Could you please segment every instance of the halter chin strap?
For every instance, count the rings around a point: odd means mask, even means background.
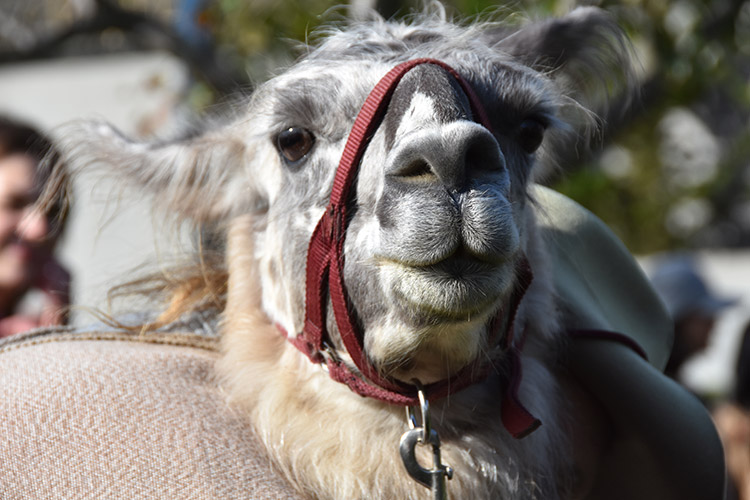
[[[440,61],[432,59],[415,59],[398,65],[386,74],[369,94],[354,123],[343,152],[335,177],[329,204],[314,230],[308,249],[306,277],[306,316],[303,330],[295,337],[290,337],[283,330],[289,341],[314,362],[326,364],[331,378],[346,385],[357,394],[397,405],[417,405],[418,401],[416,386],[383,377],[368,359],[363,349],[363,335],[354,316],[354,308],[349,302],[343,278],[344,258],[343,253],[347,224],[349,193],[359,164],[369,142],[382,120],[393,92],[404,75],[419,64],[431,64],[441,67],[454,77],[468,98],[476,121],[488,129],[493,130],[485,111],[471,86],[451,67]],[[512,374],[502,403],[502,420],[507,429],[516,437],[523,437],[541,424],[518,402],[517,391],[520,380],[520,346],[513,345],[513,324],[517,308],[532,278],[532,272],[524,259],[517,269],[517,285],[511,295],[507,309],[501,309],[489,323],[490,346],[504,341]],[[477,360],[449,378],[424,386],[423,391],[429,400],[439,399],[484,379],[489,373],[492,365]],[[326,326],[326,307],[329,295],[340,337],[358,372],[339,359],[331,346]]]

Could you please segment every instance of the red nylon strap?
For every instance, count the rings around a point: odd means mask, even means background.
[[[517,308],[521,301],[526,290],[534,278],[528,261],[524,260],[519,267],[516,277],[517,286],[514,290],[510,300],[511,307],[510,328],[506,333],[505,345],[510,372],[508,383],[503,396],[501,408],[501,418],[504,426],[515,438],[520,439],[530,434],[541,425],[541,421],[528,411],[521,402],[518,393],[522,376],[521,353],[525,343],[527,330],[524,328],[520,339],[513,339],[513,325]]]
[[[403,386],[383,378],[368,361],[362,349],[362,338],[349,310],[347,295],[343,279],[343,251],[349,192],[359,164],[370,139],[380,125],[391,96],[401,79],[408,71],[421,64],[434,64],[448,71],[459,83],[469,99],[474,115],[483,126],[491,130],[490,123],[472,88],[456,71],[441,61],[430,59],[415,59],[396,66],[381,79],[366,99],[354,123],[343,152],[334,180],[330,201],[312,236],[308,251],[307,268],[306,319],[303,333],[311,354],[322,350],[326,335],[325,324],[325,302],[328,291],[342,341],[356,366],[365,377],[380,386],[390,390],[403,391]]]
[[[350,306],[343,278],[344,258],[343,253],[346,231],[350,188],[369,141],[379,127],[391,97],[401,79],[408,71],[421,64],[434,64],[444,69],[454,77],[468,98],[475,120],[491,131],[491,124],[473,89],[453,68],[438,60],[424,58],[408,61],[395,67],[382,78],[369,95],[356,118],[344,149],[335,177],[328,207],[315,228],[308,249],[306,276],[306,316],[303,331],[290,341],[315,362],[326,362],[331,378],[345,384],[358,394],[394,404],[413,405],[418,403],[416,387],[382,377],[369,361],[363,350],[363,338]],[[453,377],[423,387],[426,397],[433,400],[444,397],[486,377],[490,366],[481,366],[478,361],[461,370]],[[328,296],[344,346],[364,379],[334,357],[325,355],[328,335],[326,328],[326,300]],[[520,274],[527,276],[520,288],[516,289],[505,327],[506,335],[512,337],[512,324],[516,309],[532,277],[526,264]],[[505,315],[501,313],[492,323],[493,336],[497,337]],[[522,418],[520,426],[529,419]]]
[[[524,406],[520,401],[518,394],[522,373],[520,353],[520,349],[514,347],[509,352],[510,379],[509,384],[502,401],[501,412],[501,417],[504,427],[510,432],[512,436],[518,439],[525,437],[534,431],[541,425],[541,421],[532,415]]]

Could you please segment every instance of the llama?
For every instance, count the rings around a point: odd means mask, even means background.
[[[220,315],[223,355],[218,368],[228,399],[251,423],[277,468],[300,493],[318,499],[425,499],[425,488],[410,477],[398,455],[398,441],[408,428],[403,406],[417,404],[420,387],[429,401],[432,426],[441,440],[441,460],[456,472],[447,485],[451,498],[583,499],[593,484],[604,425],[578,425],[585,398],[560,366],[568,318],[560,305],[547,243],[536,226],[544,214],[544,190],[534,186],[558,156],[575,147],[593,123],[602,92],[631,77],[628,41],[606,13],[594,8],[580,8],[562,18],[513,28],[494,23],[452,24],[441,12],[425,15],[408,24],[376,19],[333,29],[295,65],[256,89],[237,121],[184,141],[150,144],[134,143],[103,123],[87,123],[68,130],[65,150],[81,169],[97,162],[153,194],[161,208],[226,235],[225,263],[211,261],[200,271],[223,295]],[[176,285],[164,318],[202,309],[212,288],[187,278]],[[418,461],[429,464],[427,447],[417,447]],[[592,408],[590,422],[605,420]]]

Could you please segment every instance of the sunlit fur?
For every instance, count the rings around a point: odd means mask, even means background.
[[[61,146],[75,170],[99,168],[157,195],[157,205],[168,213],[226,232],[226,263],[209,260],[182,281],[165,286],[168,305],[160,322],[205,307],[205,296],[224,293],[215,278],[202,290],[197,275],[228,276],[226,303],[220,305],[224,355],[219,367],[222,387],[232,405],[249,419],[277,468],[307,497],[323,499],[422,499],[427,491],[407,476],[397,453],[399,436],[407,429],[403,409],[353,394],[285,341],[278,327],[295,336],[304,324],[306,255],[309,238],[328,201],[335,169],[356,114],[374,84],[396,64],[417,57],[437,58],[453,67],[474,87],[493,123],[494,135],[469,119],[464,97],[442,84],[456,104],[448,111],[421,89],[417,75],[403,79],[405,106],[392,138],[381,125],[366,151],[356,181],[356,202],[345,241],[345,282],[363,329],[366,353],[386,376],[427,382],[448,376],[475,359],[492,361],[495,370],[486,381],[432,404],[433,421],[443,443],[442,459],[457,471],[448,488],[452,498],[565,499],[576,481],[566,430],[568,413],[555,376],[559,337],[554,293],[543,246],[535,231],[536,206],[527,189],[555,160],[584,144],[605,92],[628,80],[628,49],[623,34],[606,14],[596,9],[578,9],[565,18],[517,27],[495,23],[451,24],[440,8],[402,24],[378,18],[328,30],[298,63],[255,90],[237,121],[183,141],[143,144],[129,140],[105,124],[71,125]],[[508,303],[522,256],[527,257],[535,277],[519,309],[512,336],[519,342],[524,334],[523,377],[519,397],[544,425],[526,439],[516,440],[503,428],[499,415],[507,368],[505,351],[488,343],[487,320]],[[437,169],[404,176],[402,166],[438,150],[437,163],[452,155],[449,145],[475,144],[466,182],[454,190],[437,182]],[[274,145],[276,134],[293,126],[306,128],[315,135],[315,145],[304,160],[286,164]],[[540,150],[524,152],[517,138],[520,122],[529,116],[548,127]],[[329,311],[328,327],[343,359],[349,360],[338,339],[335,320]],[[460,160],[447,166],[446,178],[456,174]],[[429,75],[445,79],[443,70],[423,69]]]

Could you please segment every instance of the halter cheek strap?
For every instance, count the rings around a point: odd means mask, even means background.
[[[432,59],[415,59],[398,65],[386,74],[369,94],[354,123],[346,144],[335,176],[329,204],[314,230],[308,249],[306,275],[306,317],[302,332],[292,338],[282,331],[294,345],[314,362],[326,364],[331,378],[348,386],[357,394],[393,404],[404,405],[418,405],[417,390],[415,386],[383,377],[369,361],[363,349],[363,335],[354,316],[354,309],[349,300],[343,278],[344,262],[343,251],[348,221],[349,193],[358,167],[370,139],[375,133],[382,120],[393,92],[404,75],[419,64],[431,64],[441,67],[455,78],[468,98],[474,118],[488,130],[492,128],[485,111],[471,86],[451,67],[440,61]],[[490,327],[491,342],[499,342],[502,334],[508,352],[512,373],[503,401],[502,419],[509,431],[516,437],[522,437],[535,429],[540,423],[520,403],[516,394],[520,378],[520,349],[513,345],[513,322],[517,308],[532,278],[531,270],[524,259],[517,271],[518,283],[506,310],[501,310],[492,321]],[[476,361],[449,378],[423,387],[424,393],[429,400],[439,399],[486,378],[491,368],[489,364]],[[339,359],[329,344],[329,337],[326,328],[326,304],[329,296],[341,340],[357,369],[357,373]]]

